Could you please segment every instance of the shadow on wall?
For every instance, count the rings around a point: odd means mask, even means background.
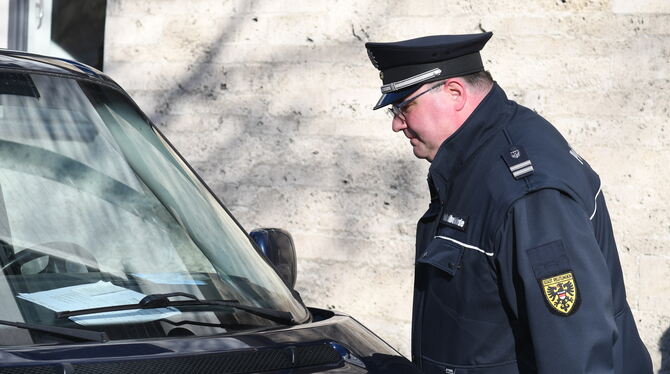
[[[251,199],[254,206],[245,206],[246,212],[233,212],[239,216],[260,216],[264,210],[277,217],[285,213],[289,225],[309,224],[310,219],[291,209],[293,203],[314,200],[311,208],[318,208],[317,204],[327,205],[326,210],[332,213],[345,212],[349,214],[334,214],[326,225],[331,232],[354,232],[363,239],[372,240],[369,236],[374,210],[389,217],[404,217],[418,194],[427,192],[426,185],[413,186],[413,181],[422,180],[423,169],[415,169],[409,152],[390,160],[384,152],[375,152],[374,145],[361,146],[362,142],[318,139],[314,149],[305,157],[305,143],[300,139],[305,133],[314,135],[317,130],[309,130],[310,122],[336,112],[339,117],[347,116],[338,105],[320,107],[303,101],[305,96],[296,94],[291,102],[284,101],[280,112],[272,103],[273,88],[256,85],[255,79],[273,82],[287,80],[271,72],[257,74],[263,78],[254,78],[253,68],[238,64],[225,65],[217,62],[217,56],[225,54],[227,48],[235,48],[226,42],[227,37],[242,28],[245,17],[234,17],[222,23],[219,33],[190,65],[186,74],[180,76],[173,88],[161,95],[153,113],[147,113],[155,124],[167,129],[166,135],[172,140],[218,195],[229,205],[246,205]],[[220,108],[217,128],[199,132],[195,124],[203,121],[194,116],[193,138],[200,142],[190,149],[174,142],[177,137],[170,133],[171,121],[179,101],[191,102],[195,97],[198,102],[196,108]],[[272,60],[291,61],[296,47],[275,46],[272,53]],[[329,55],[330,46],[326,44],[306,47],[313,56]],[[352,43],[360,47],[363,63],[368,64],[363,45],[366,40],[355,34],[352,26]],[[349,211],[354,202],[375,204],[375,206],[358,206],[360,210],[370,213],[361,218]],[[242,121],[243,127],[240,134],[225,128],[228,124]],[[300,76],[300,64],[285,63],[296,70],[294,76]],[[413,191],[397,190],[399,186],[412,186]],[[256,201],[248,194],[261,191]],[[362,191],[367,192],[355,200],[350,198]],[[225,105],[228,97],[234,100],[234,105]],[[378,98],[370,96],[370,104]],[[370,65],[370,74],[374,76],[375,72]],[[303,209],[311,206],[302,203]],[[208,121],[217,121],[209,116]],[[295,196],[301,194],[317,196]],[[343,155],[351,158],[343,160]],[[372,28],[380,25],[368,25]]]
[[[408,333],[394,324],[407,316],[385,310],[408,310],[409,301],[387,293],[410,288],[412,277],[407,275],[414,254],[413,239],[415,222],[429,202],[423,200],[419,208],[415,201],[428,194],[423,165],[419,168],[408,147],[403,153],[386,149],[387,143],[357,134],[355,126],[348,124],[350,130],[333,131],[326,119],[334,117],[355,122],[367,117],[355,111],[364,106],[367,111],[378,97],[373,95],[365,105],[339,98],[347,92],[326,99],[319,73],[303,71],[305,63],[313,56],[319,62],[326,56],[337,59],[345,69],[351,62],[333,53],[328,43],[303,46],[274,45],[268,55],[281,66],[277,69],[249,64],[218,62],[236,46],[225,41],[250,21],[245,17],[232,17],[219,24],[218,33],[204,45],[194,42],[194,49],[188,52],[199,53],[170,89],[160,93],[155,110],[147,114],[173,143],[247,229],[260,226],[278,226],[303,235],[303,243],[296,242],[299,252],[308,253],[298,260],[318,271],[298,273],[298,287],[308,303],[340,309],[358,316],[367,313],[387,322],[388,328],[379,332],[394,346],[408,354]],[[361,64],[369,65],[369,74],[374,77],[376,72],[365,56],[366,32],[354,32],[354,26],[345,24],[344,28],[353,32],[348,46],[360,50]],[[272,99],[285,84],[289,89],[278,106]],[[385,17],[376,17],[366,27],[382,29]],[[356,292],[363,284],[376,281],[377,289]],[[346,90],[352,82],[340,81],[334,89]],[[304,92],[298,92],[295,80],[302,80]],[[379,119],[384,131],[391,133],[387,122]],[[175,129],[190,132],[177,135],[169,131]],[[173,125],[182,119],[187,126]],[[309,96],[317,89],[320,97]],[[361,9],[359,14],[367,14],[369,9]],[[313,259],[323,253],[324,259]]]
[[[336,273],[344,268],[331,266],[330,259],[338,252],[349,260],[349,284],[359,282],[358,274],[385,273],[389,268],[364,269],[385,260],[397,261],[391,256],[374,249],[389,248],[391,253],[398,254],[405,243],[396,244],[398,236],[412,240],[414,227],[399,218],[414,214],[408,207],[415,209],[413,197],[427,193],[425,182],[415,187],[415,181],[422,179],[408,152],[396,158],[394,153],[357,141],[322,140],[312,148],[305,146],[300,137],[319,132],[309,128],[318,119],[336,114],[341,117],[351,114],[355,121],[359,114],[343,112],[348,106],[320,102],[318,97],[311,97],[309,88],[320,83],[312,75],[299,69],[301,59],[310,60],[310,54],[323,60],[325,56],[342,59],[347,56],[335,56],[327,43],[297,47],[286,44],[274,45],[267,55],[290,66],[293,62],[295,70],[269,69],[254,71],[254,67],[239,63],[228,66],[218,62],[218,57],[229,53],[236,46],[226,42],[228,36],[237,34],[246,22],[258,22],[247,17],[231,17],[218,24],[217,35],[207,42],[206,48],[194,41],[196,49],[184,51],[199,53],[183,75],[157,100],[159,104],[153,113],[147,113],[156,124],[167,129],[166,134],[228,206],[235,205],[243,208],[230,210],[245,223],[262,224],[268,219],[276,219],[289,229],[308,227],[319,236],[323,227],[342,240],[323,241],[333,248],[318,248],[328,257],[318,264],[318,271],[329,274],[321,279],[311,278],[301,283],[313,290],[320,289],[320,294],[312,293],[311,298],[320,297],[317,304],[322,305],[331,297],[340,308],[345,299],[348,305],[365,305],[365,297],[370,297],[371,314],[381,309],[392,310],[388,305],[374,305],[386,302],[378,295],[405,280],[394,279],[381,292],[355,292],[357,287],[341,287]],[[199,113],[188,113],[192,131],[185,147],[169,129],[181,106],[193,112],[192,107],[213,115],[199,119]],[[307,93],[303,95],[287,92],[280,108],[271,104],[272,96],[284,82],[290,91],[296,91],[295,80],[301,80]],[[670,374],[670,329],[660,340],[662,359],[660,372]],[[352,33],[350,44],[360,48],[364,64],[368,64],[362,47],[368,35],[344,24]],[[387,17],[379,16],[366,23],[369,29],[386,29]],[[357,251],[351,249],[353,240],[345,236],[352,232],[363,242]],[[379,228],[396,224],[407,232],[386,233]],[[376,14],[368,9],[360,9],[360,14]],[[396,196],[395,200],[384,199],[390,193]],[[299,275],[299,284],[308,275],[303,273]],[[363,2],[371,7],[379,6],[374,2]],[[338,82],[344,90],[347,81]],[[265,88],[258,82],[271,82]],[[368,98],[372,104],[377,96]],[[389,10],[388,14],[403,14]],[[376,74],[371,65],[370,75]],[[241,124],[241,129],[230,128]],[[343,311],[352,312],[347,306]]]
[[[660,374],[670,374],[670,328],[665,331],[660,340],[659,343],[661,354],[661,364],[660,368],[658,372]]]

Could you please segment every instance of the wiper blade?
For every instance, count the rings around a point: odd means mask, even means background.
[[[101,342],[105,342],[109,341],[109,338],[105,332],[92,331],[80,329],[61,327],[40,325],[38,324],[30,324],[19,322],[15,322],[3,320],[0,320],[0,325],[14,326],[14,327],[31,330],[49,333],[83,340]]]
[[[263,318],[282,324],[292,325],[296,324],[291,313],[272,309],[263,308],[240,304],[238,300],[201,300],[192,294],[180,292],[175,293],[157,294],[152,294],[146,296],[136,304],[128,304],[59,312],[55,313],[57,319],[80,315],[137,309],[152,309],[169,307],[192,306],[224,306],[242,310]],[[188,298],[191,300],[170,300],[170,297],[177,297],[179,296]]]

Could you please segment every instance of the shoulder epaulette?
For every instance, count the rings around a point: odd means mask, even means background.
[[[502,156],[510,171],[515,179],[518,180],[533,174],[534,170],[532,164],[532,163],[524,149],[520,146],[512,145],[509,149],[509,151],[502,154]]]

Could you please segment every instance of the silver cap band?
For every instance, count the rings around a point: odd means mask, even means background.
[[[399,90],[433,78],[440,75],[442,72],[442,70],[438,68],[434,68],[434,69],[415,75],[405,79],[387,84],[381,87],[381,93],[387,93]]]

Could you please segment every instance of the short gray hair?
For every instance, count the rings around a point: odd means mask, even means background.
[[[493,85],[493,80],[492,76],[489,71],[484,70],[478,72],[463,76],[460,78],[464,79],[467,84],[474,88],[478,91],[482,91],[487,90]]]

